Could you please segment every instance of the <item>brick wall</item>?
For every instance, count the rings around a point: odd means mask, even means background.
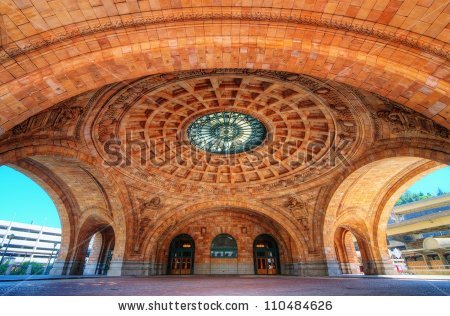
[[[194,274],[254,274],[253,245],[255,238],[262,234],[268,234],[274,237],[277,243],[279,249],[281,266],[281,272],[285,272],[285,265],[291,262],[289,249],[286,244],[286,235],[273,224],[257,215],[234,212],[225,210],[213,212],[196,217],[191,220],[181,224],[167,236],[164,245],[165,248],[160,257],[163,265],[167,267],[169,256],[169,246],[171,240],[180,234],[188,234],[194,239],[195,245]],[[210,254],[211,244],[212,240],[219,234],[230,234],[237,242],[238,253],[237,258],[211,258]]]

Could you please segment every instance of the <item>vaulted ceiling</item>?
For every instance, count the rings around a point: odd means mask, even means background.
[[[75,95],[112,83],[158,73],[169,73],[174,71],[231,67],[276,70],[312,75],[322,79],[338,81],[375,93],[407,106],[446,127],[450,127],[449,68],[449,22],[450,6],[447,1],[418,0],[396,1],[387,0],[369,1],[299,1],[255,0],[251,1],[213,0],[148,0],[139,1],[111,0],[2,0],[0,4],[1,49],[0,55],[0,125],[5,131],[33,115]]]

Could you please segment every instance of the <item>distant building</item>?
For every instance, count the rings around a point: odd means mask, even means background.
[[[450,194],[439,196],[406,204],[398,206],[394,208],[387,228],[388,246],[393,260],[400,272],[404,272],[418,274],[450,274],[450,268],[449,264],[450,254]],[[402,271],[402,261],[406,271]]]
[[[30,261],[39,263],[50,264],[56,259],[61,243],[61,229],[37,225],[0,220],[0,257],[3,262],[9,261],[11,263],[20,263]]]

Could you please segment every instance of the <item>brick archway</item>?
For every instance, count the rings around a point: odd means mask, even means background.
[[[213,216],[222,212],[232,212],[229,214],[243,214],[248,217],[242,221],[242,225],[248,226],[250,222],[256,218],[261,219],[258,223],[267,229],[264,222],[277,228],[281,235],[277,235],[282,243],[284,248],[288,254],[285,258],[286,264],[290,265],[291,274],[298,274],[300,269],[299,264],[305,263],[310,258],[307,254],[307,246],[301,230],[292,220],[275,211],[259,205],[229,200],[230,201],[211,201],[199,203],[178,209],[174,209],[170,215],[166,218],[159,220],[160,225],[156,227],[150,226],[147,239],[143,243],[143,251],[144,256],[142,258],[144,265],[151,262],[150,273],[155,274],[163,273],[167,258],[167,251],[171,240],[177,235],[183,233],[187,232],[183,230],[190,222],[195,223],[195,221],[203,216]],[[220,225],[212,230],[217,234],[222,232]],[[252,248],[254,238],[250,238],[246,246]],[[272,228],[268,231],[275,235],[278,232]],[[201,234],[201,229],[198,230],[191,234]],[[200,251],[196,243],[196,252]],[[224,226],[228,227],[228,223]],[[207,248],[209,252],[209,244]]]
[[[389,259],[386,241],[386,230],[388,218],[395,203],[402,193],[417,180],[434,170],[441,168],[450,162],[446,153],[439,154],[435,151],[426,150],[424,146],[411,147],[404,153],[401,149],[383,150],[376,148],[369,154],[354,165],[343,181],[339,183],[333,192],[326,209],[323,228],[324,254],[327,259],[330,273],[341,273],[336,264],[337,258],[334,245],[339,242],[341,236],[338,232],[344,228],[354,233],[358,241],[363,241],[365,256],[365,274],[388,274],[395,273]],[[333,235],[325,232],[337,232]]]
[[[110,227],[114,232],[115,250],[111,266],[111,275],[120,275],[122,260],[124,256],[126,239],[126,225],[116,225],[116,223],[126,223],[126,218],[130,216],[126,206],[126,201],[121,196],[121,186],[111,174],[107,174],[98,169],[93,158],[67,147],[55,146],[43,146],[29,147],[25,146],[15,150],[8,151],[0,156],[1,164],[7,164],[23,172],[40,184],[47,192],[55,203],[60,217],[62,229],[62,237],[61,250],[50,274],[81,274],[79,262],[81,257],[80,253],[85,253],[87,249],[86,238],[90,238],[95,231]],[[85,226],[91,221],[96,225],[91,229],[80,236]]]
[[[357,256],[354,240],[355,239],[357,243],[360,250],[361,255],[364,255],[363,261],[363,265],[368,266],[367,263],[369,260],[368,255],[371,255],[367,250],[367,243],[365,239],[360,235],[356,234],[351,228],[340,226],[335,233],[334,240],[334,244],[337,260],[340,265],[341,272],[344,274],[360,274],[360,265],[359,260]]]
[[[295,248],[295,243],[283,227],[254,212],[223,207],[216,209],[204,210],[189,218],[180,222],[177,227],[160,236],[157,248],[153,249],[155,255],[154,272],[158,274],[165,274],[167,270],[168,248],[173,238],[181,234],[186,234],[192,236],[195,243],[195,258],[193,274],[254,274],[253,247],[254,238],[263,233],[275,235],[282,251],[281,261],[283,274],[295,274],[294,267],[299,262],[293,262],[298,255]],[[222,234],[229,235],[237,241],[237,257],[223,258],[212,258],[210,252],[213,239]]]
[[[262,69],[293,72],[346,83],[381,95],[403,104],[433,119],[441,125],[448,127],[448,97],[449,85],[446,79],[446,52],[430,49],[425,42],[411,49],[408,42],[391,44],[396,35],[383,35],[381,39],[384,43],[380,47],[378,33],[353,28],[353,32],[325,23],[308,23],[307,18],[296,23],[288,19],[279,24],[277,17],[257,18],[248,18],[236,21],[218,17],[211,26],[207,16],[189,24],[180,23],[151,25],[144,32],[137,26],[122,27],[127,33],[127,38],[113,43],[109,32],[100,31],[84,35],[81,42],[75,41],[82,46],[57,44],[25,51],[19,55],[33,65],[24,69],[18,61],[6,58],[3,65],[2,106],[0,113],[0,125],[6,131],[25,119],[77,94],[112,83],[158,73],[165,73],[184,70],[209,69],[227,67]],[[40,62],[49,51],[62,57],[46,62]],[[426,58],[419,55],[424,49],[437,54]],[[149,41],[148,32],[159,37]],[[333,37],[343,39],[333,42]]]
[[[106,252],[111,251],[115,248],[116,238],[114,223],[111,218],[95,210],[90,210],[82,214],[81,223],[77,232],[75,249],[73,250],[74,254],[70,263],[70,274],[74,274],[79,275],[83,274],[86,267],[85,262],[86,257],[90,240],[96,234],[100,234],[102,237],[102,243],[99,250],[100,254],[99,259],[104,266],[106,259]],[[113,275],[117,273],[115,270],[112,274]],[[109,261],[107,269],[109,271]]]
[[[446,4],[436,1],[403,2],[343,1],[336,3],[293,1],[243,1],[239,4],[226,0],[204,3],[188,1],[88,2],[66,2],[48,6],[31,2],[4,0],[0,5],[3,22],[0,33],[0,164],[12,163],[42,182],[65,210],[71,236],[66,248],[73,248],[84,218],[95,209],[115,232],[115,273],[157,273],[165,250],[160,248],[181,225],[199,216],[228,211],[231,217],[253,216],[271,227],[279,227],[295,258],[283,261],[298,264],[297,273],[305,275],[324,275],[335,272],[333,236],[342,229],[350,231],[367,242],[367,262],[374,262],[376,273],[384,273],[384,233],[387,210],[405,185],[428,170],[449,162],[449,60]],[[252,116],[268,126],[269,136],[255,151],[226,157],[199,151],[194,160],[189,152],[195,145],[186,137],[188,126],[200,115],[234,110]],[[353,197],[361,196],[357,186],[372,185],[366,204]],[[61,261],[73,260],[67,251]]]
[[[75,242],[74,238],[75,234],[75,224],[76,220],[74,215],[79,211],[79,207],[74,196],[63,181],[57,177],[49,170],[42,165],[29,159],[25,158],[14,163],[6,164],[11,168],[15,169],[24,174],[40,185],[51,198],[56,207],[61,225],[61,242],[57,259],[51,273],[62,274],[68,273],[68,261],[70,261]]]

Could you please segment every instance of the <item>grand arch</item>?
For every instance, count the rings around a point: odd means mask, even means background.
[[[176,235],[188,232],[195,236],[194,240],[202,240],[206,245],[199,250],[205,253],[198,259],[208,265],[209,249],[209,244],[214,237],[221,233],[232,233],[238,241],[238,246],[247,249],[245,256],[246,260],[243,274],[247,274],[254,269],[248,269],[249,260],[252,261],[251,253],[254,239],[260,234],[269,233],[276,236],[284,252],[282,271],[292,271],[294,266],[301,273],[306,273],[308,263],[312,258],[308,256],[308,241],[305,233],[295,220],[264,205],[258,205],[252,203],[226,200],[218,201],[211,200],[201,203],[196,203],[176,209],[165,217],[160,219],[160,225],[148,231],[147,238],[143,242],[144,249],[143,253],[144,261],[149,262],[157,266],[152,270],[154,274],[164,273],[167,262],[169,243]]]
[[[354,235],[362,252],[365,252],[366,258],[363,257],[364,273],[369,274],[389,274],[394,273],[388,254],[386,236],[386,228],[391,211],[395,203],[403,192],[417,180],[429,173],[443,167],[450,162],[448,155],[426,150],[423,143],[421,148],[408,147],[408,151],[402,152],[400,145],[394,153],[387,150],[379,151],[375,150],[370,156],[370,161],[363,159],[355,164],[349,171],[342,182],[338,182],[332,192],[331,200],[327,200],[327,208],[324,216],[323,227],[324,252],[329,266],[339,269],[339,256],[336,252],[342,245],[343,234],[348,231]]]
[[[77,152],[69,148],[50,146],[42,146],[38,151],[26,146],[14,151],[14,157],[7,153],[1,156],[2,164],[6,164],[24,173],[38,183],[49,193],[57,208],[61,222],[62,234],[61,249],[58,254],[58,258],[54,266],[52,274],[82,274],[87,243],[92,235],[110,228],[114,230],[116,244],[113,260],[119,262],[119,266],[112,265],[109,275],[121,275],[121,265],[125,250],[126,234],[126,218],[127,214],[123,210],[120,194],[120,183],[115,183],[111,177],[105,176],[85,155],[77,156]]]
[[[99,2],[65,3],[51,7],[35,7],[31,4],[16,4],[11,0],[2,3],[3,21],[1,63],[2,100],[1,125],[7,129],[58,102],[83,92],[106,84],[157,73],[204,68],[240,67],[298,72],[347,83],[379,94],[406,105],[448,127],[448,73],[446,40],[446,4],[443,0],[417,4],[407,1],[402,5],[383,2],[375,5],[369,1],[362,1],[357,5],[344,1],[339,6],[298,4],[294,1],[282,1],[270,4],[243,4],[235,7],[222,1],[214,6],[203,7],[189,3],[175,2],[168,7],[163,1],[138,5],[134,3],[103,4]],[[418,23],[414,19],[421,14],[422,20]]]
[[[223,203],[218,209],[195,206],[198,210],[178,221],[178,225],[165,230],[158,238],[156,244],[148,243],[146,257],[151,257],[150,261],[153,265],[152,273],[166,273],[168,264],[170,240],[181,233],[186,233],[192,236],[196,244],[197,256],[195,262],[196,268],[193,272],[197,274],[210,274],[214,268],[215,260],[210,257],[210,249],[212,240],[219,234],[228,234],[237,240],[238,252],[238,257],[230,262],[231,270],[237,274],[253,274],[253,242],[258,235],[269,233],[276,238],[282,253],[280,271],[285,274],[291,274],[295,270],[301,272],[308,268],[301,262],[305,258],[303,249],[298,249],[298,240],[288,232],[291,227],[287,229],[271,219],[252,210],[234,208]]]
[[[253,2],[233,6],[230,0],[199,6],[189,1],[125,1],[107,4],[99,1],[61,2],[48,7],[7,0],[1,3],[0,96],[0,164],[11,164],[36,179],[50,194],[58,207],[63,224],[65,251],[60,252],[58,274],[79,273],[83,241],[104,228],[114,233],[115,245],[110,275],[144,275],[164,273],[170,241],[178,234],[192,233],[194,241],[213,232],[236,233],[236,227],[247,227],[258,220],[260,229],[236,236],[240,248],[257,233],[273,235],[279,243],[284,274],[327,275],[342,273],[336,254],[336,242],[344,239],[347,230],[363,243],[367,273],[390,273],[384,236],[388,211],[404,187],[425,173],[450,163],[447,19],[445,2],[429,1],[395,3],[362,1],[357,4],[343,0],[338,4],[316,5],[295,1]],[[235,112],[258,119],[267,132],[263,142],[248,152],[230,155],[216,155],[197,149],[190,141],[188,129],[197,119],[220,112]],[[211,220],[211,228],[196,225],[202,217],[211,218],[217,213],[222,221]],[[207,265],[207,250],[198,249],[204,256],[196,259]],[[372,188],[362,194],[361,187]]]

